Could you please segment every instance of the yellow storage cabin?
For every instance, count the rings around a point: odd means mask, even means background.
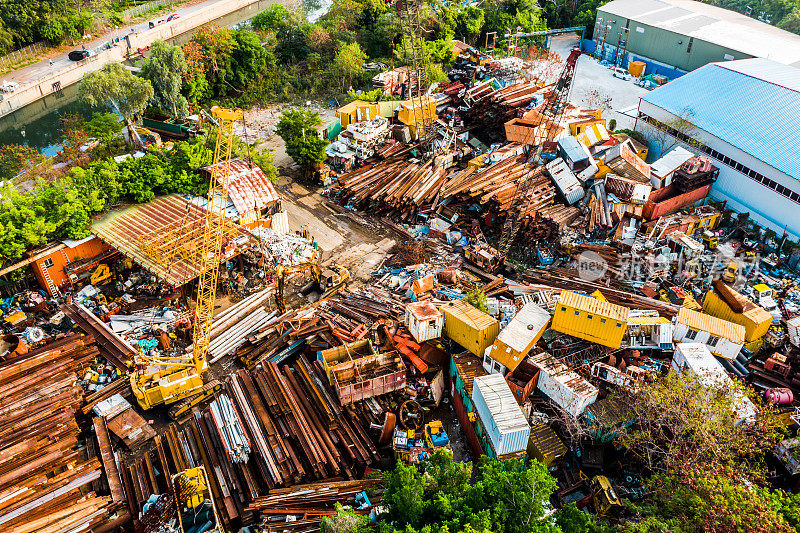
[[[556,306],[551,328],[556,331],[615,349],[620,347],[626,330],[630,310],[628,308],[582,294],[569,291],[563,291]]]
[[[436,109],[437,105],[436,100],[429,96],[425,95],[420,97],[399,102],[398,113],[398,120],[404,124],[408,125],[411,131],[412,137],[418,139],[418,127],[427,119],[434,121],[437,119]]]
[[[772,315],[763,308],[749,300],[744,296],[735,290],[721,282],[715,282],[714,289],[708,291],[705,296],[702,308],[705,313],[744,326],[745,332],[744,337],[745,347],[754,352],[758,351],[763,344],[763,337],[769,330],[773,319]]]
[[[486,349],[492,344],[500,331],[500,324],[496,319],[472,306],[464,300],[457,300],[441,305],[439,310],[445,315],[444,332],[451,339],[481,359]]]
[[[344,130],[350,124],[374,119],[380,115],[380,107],[378,103],[371,103],[359,100],[355,100],[340,108],[337,112],[337,116],[341,123],[341,128]]]

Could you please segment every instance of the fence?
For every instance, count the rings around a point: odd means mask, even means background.
[[[169,0],[156,0],[138,5],[121,12],[120,15],[124,19],[128,19],[140,16],[147,13],[158,11],[169,5],[171,5],[176,2]]]
[[[5,56],[0,57],[0,71],[11,67],[29,58],[32,58],[37,56],[45,50],[45,46],[42,42],[38,42],[15,51]]]

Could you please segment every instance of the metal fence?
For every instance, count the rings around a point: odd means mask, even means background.
[[[45,46],[42,42],[38,42],[25,47],[19,50],[14,51],[7,55],[0,58],[0,71],[11,67],[27,59],[35,57],[45,50]]]
[[[154,12],[174,3],[174,2],[167,0],[155,0],[150,2],[144,3],[130,8],[120,13],[124,20],[137,17],[149,12]]]

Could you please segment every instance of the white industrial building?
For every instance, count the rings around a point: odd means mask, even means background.
[[[668,83],[644,95],[640,100],[635,128],[651,140],[651,157],[657,157],[676,142],[693,152],[707,156],[720,168],[719,176],[711,191],[711,198],[727,201],[728,207],[739,212],[749,212],[753,221],[782,235],[785,230],[790,239],[797,240],[800,236],[800,129],[800,69],[760,58],[709,64]]]

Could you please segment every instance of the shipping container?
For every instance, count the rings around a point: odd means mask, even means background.
[[[745,328],[741,325],[704,313],[681,307],[677,316],[673,336],[674,342],[695,342],[705,344],[713,355],[729,360],[735,360],[745,342]]]
[[[576,418],[583,414],[587,406],[595,402],[599,392],[597,388],[571,369],[548,353],[542,353],[531,357],[531,362],[540,370],[536,388],[562,409]]]
[[[674,325],[669,319],[659,316],[657,311],[643,310],[631,310],[629,316],[625,335],[623,339],[622,347],[633,349],[650,349],[673,350],[673,339]]]
[[[551,328],[556,331],[615,349],[619,348],[626,329],[629,312],[628,308],[582,294],[570,291],[562,291],[556,306]]]
[[[494,448],[489,434],[481,421],[480,417],[475,416],[471,424],[481,448],[481,452],[477,455],[486,455],[491,458],[496,459],[502,462],[508,461],[516,459],[525,462],[527,461],[527,449],[503,454],[498,454]]]
[[[542,308],[535,303],[531,302],[526,304],[515,314],[513,319],[500,332],[484,356],[484,367],[489,373],[492,363],[487,358],[497,362],[504,366],[509,371],[513,371],[521,362],[535,345],[550,323],[551,317],[548,311]]]
[[[760,342],[771,326],[773,318],[771,314],[730,287],[722,289],[728,293],[728,297],[733,299],[741,311],[735,311],[715,289],[708,290],[704,298],[702,308],[705,313],[744,326],[745,330],[744,338],[746,343]]]
[[[546,165],[546,167],[554,183],[568,204],[574,204],[584,197],[585,191],[581,183],[562,158],[558,157]]]
[[[499,323],[496,319],[472,306],[464,300],[456,300],[443,304],[439,309],[444,315],[444,332],[451,339],[475,355],[482,358],[486,349],[492,344],[499,333],[500,327]]]
[[[684,207],[694,204],[707,197],[713,184],[709,183],[698,188],[682,193],[674,183],[663,188],[652,191],[643,209],[643,216],[645,220],[654,220],[658,218],[678,211]]]
[[[415,340],[419,343],[441,337],[444,321],[444,315],[429,301],[407,303],[404,321]]]
[[[672,369],[678,372],[692,372],[704,387],[728,387],[731,383],[731,377],[703,343],[678,343],[671,364]],[[750,399],[743,395],[735,401],[734,409],[737,416],[737,424],[754,420],[757,412],[755,407]]]
[[[791,319],[787,323],[787,327],[790,343],[796,347],[800,347],[800,315]]]
[[[542,423],[531,426],[527,450],[527,454],[529,458],[537,459],[548,467],[559,462],[565,458],[568,451],[567,447],[554,431],[546,424]]]
[[[473,455],[477,457],[483,454],[483,445],[477,435],[473,422],[476,417],[471,397],[474,378],[478,376],[486,375],[479,358],[468,352],[460,354],[451,354],[450,359],[449,371],[450,377],[450,391],[452,402],[461,426],[464,432]]]
[[[535,390],[538,378],[539,371],[528,359],[524,359],[514,371],[510,372],[506,375],[506,380],[512,392],[520,405],[526,401]]]
[[[660,189],[671,184],[674,172],[682,166],[686,162],[695,155],[681,146],[676,146],[657,160],[651,165],[651,184],[654,189]]]
[[[503,377],[497,374],[492,374],[474,378],[473,385],[472,398],[476,412],[489,436],[493,448],[497,455],[501,456],[526,450],[530,431],[530,427],[521,409]]]

